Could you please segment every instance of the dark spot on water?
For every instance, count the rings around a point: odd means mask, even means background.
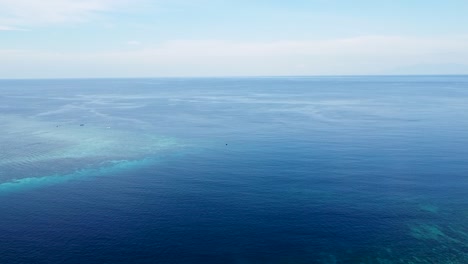
[[[84,126],[84,124],[80,124],[80,126]]]

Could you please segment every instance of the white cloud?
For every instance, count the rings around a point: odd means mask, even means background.
[[[233,42],[212,40],[198,41],[171,41],[151,51],[160,55],[167,54],[190,56],[194,55],[203,56],[225,56],[229,57],[246,56],[252,57],[273,56],[280,56],[284,55],[291,56],[311,55],[316,56],[345,56],[362,55],[383,56],[390,55],[413,56],[431,54],[442,52],[468,52],[468,37],[436,38],[422,38],[390,36],[367,36],[360,37],[324,40],[302,41],[283,41],[261,42]]]
[[[46,0],[42,1],[34,0],[0,0],[0,24],[11,26],[31,26],[45,24],[50,24],[68,22],[77,22],[86,20],[91,18],[100,12],[108,11],[123,4],[129,3],[131,0]]]
[[[415,65],[446,65],[451,64],[466,65],[468,60],[468,37],[421,38],[390,36],[369,36],[352,38],[311,41],[236,42],[213,40],[189,41],[170,41],[154,47],[116,50],[97,53],[64,53],[12,52],[0,53],[0,71],[4,76],[9,72],[13,74],[34,72],[36,76],[59,77],[93,77],[106,76],[113,77],[168,76],[273,75],[369,74],[382,74],[389,73],[393,70]]]
[[[0,25],[0,31],[24,31],[24,29],[18,28],[17,27],[5,26]]]
[[[139,41],[133,40],[129,40],[131,41],[127,41],[127,45],[136,46],[142,45],[141,44],[141,42]]]

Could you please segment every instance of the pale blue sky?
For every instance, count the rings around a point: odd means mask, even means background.
[[[109,77],[209,76],[244,76],[376,74],[468,74],[468,0],[435,1],[431,0],[384,0],[380,1],[360,0],[353,1],[335,0],[250,0],[225,1],[207,0],[158,0],[0,0],[0,78]]]

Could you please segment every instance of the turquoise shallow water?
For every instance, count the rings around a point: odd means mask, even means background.
[[[136,168],[148,166],[154,162],[150,159],[144,159],[140,160],[135,160],[129,161],[125,160],[121,161],[114,161],[109,164],[94,168],[95,169],[84,169],[78,170],[65,174],[56,174],[36,177],[32,177],[16,179],[4,182],[0,184],[0,194],[7,194],[13,192],[23,192],[29,190],[27,189],[41,188],[53,185],[66,183],[70,181],[91,177],[103,176],[110,175],[117,172],[122,172],[129,171]]]
[[[368,77],[349,77],[146,79],[34,80],[0,80],[0,263],[468,263],[468,147],[468,76],[414,76]]]

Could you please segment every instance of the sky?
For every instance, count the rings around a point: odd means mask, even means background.
[[[0,0],[0,78],[44,78],[161,77],[246,76],[342,75],[428,74],[468,74],[468,1],[464,0],[290,0],[70,0]]]

